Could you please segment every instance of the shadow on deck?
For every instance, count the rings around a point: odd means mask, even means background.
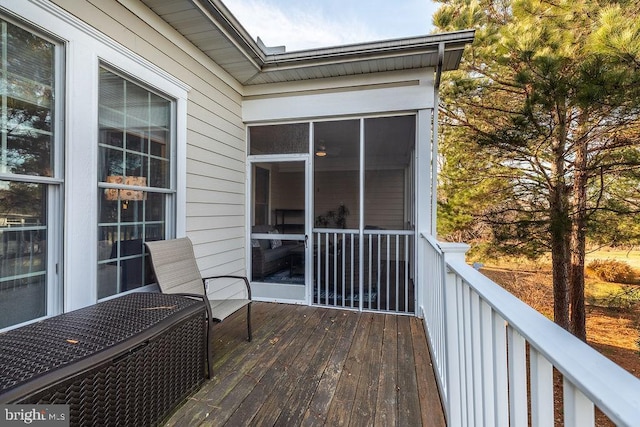
[[[203,385],[167,422],[166,426],[274,426],[320,425],[383,426],[446,426],[421,320],[414,317],[388,314],[366,313],[314,307],[254,302],[252,311],[253,341],[247,343],[244,309],[217,326],[214,332],[214,378]]]

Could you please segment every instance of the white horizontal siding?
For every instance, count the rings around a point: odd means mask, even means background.
[[[373,225],[392,230],[404,230],[404,209],[405,205],[404,194],[404,171],[400,170],[382,170],[380,171],[367,171],[365,177],[365,194],[364,201],[365,225]]]

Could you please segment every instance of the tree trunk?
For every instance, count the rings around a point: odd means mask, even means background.
[[[566,185],[564,181],[564,167],[563,160],[558,160],[553,168],[556,178],[556,182],[554,187],[550,193],[551,198],[550,203],[550,216],[551,222],[550,226],[551,242],[552,268],[554,304],[554,319],[555,323],[568,330],[570,325],[568,293],[568,266],[570,261],[569,240],[571,230],[566,192]]]
[[[570,330],[570,316],[568,294],[568,285],[570,258],[570,247],[571,225],[569,213],[568,195],[565,176],[566,168],[565,161],[567,134],[566,107],[564,100],[558,100],[555,109],[557,123],[556,136],[552,144],[551,182],[549,190],[550,202],[550,223],[554,309],[554,322],[565,329]]]
[[[570,323],[568,293],[568,266],[570,261],[569,246],[570,227],[567,212],[563,207],[561,202],[557,201],[552,205],[551,232],[551,246],[553,287],[554,305],[554,319],[555,323],[564,328],[570,331]]]
[[[569,282],[570,302],[570,311],[571,333],[586,342],[586,319],[584,293],[585,277],[586,230],[587,224],[587,175],[586,171],[587,163],[587,144],[586,140],[576,143],[574,180],[573,189],[573,202],[574,208],[571,232],[571,262]]]

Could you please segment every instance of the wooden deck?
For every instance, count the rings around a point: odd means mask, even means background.
[[[321,426],[446,426],[421,320],[414,317],[366,313],[314,307],[254,302],[252,312],[254,330],[252,343],[246,342],[245,310],[241,311],[217,326],[214,332],[214,376],[169,419],[167,426]]]

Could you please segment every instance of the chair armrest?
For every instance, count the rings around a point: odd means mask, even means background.
[[[206,281],[211,279],[226,278],[238,279],[243,280],[247,289],[248,295],[248,299],[251,300],[251,290],[249,282],[247,278],[248,277],[243,276],[231,275],[222,275],[220,276],[212,276],[204,278],[203,279],[203,284],[207,282]]]
[[[212,321],[212,317],[211,308],[207,298],[206,295],[189,293],[175,293],[174,295],[182,296],[195,299],[202,300],[205,306],[207,314],[209,321]]]

